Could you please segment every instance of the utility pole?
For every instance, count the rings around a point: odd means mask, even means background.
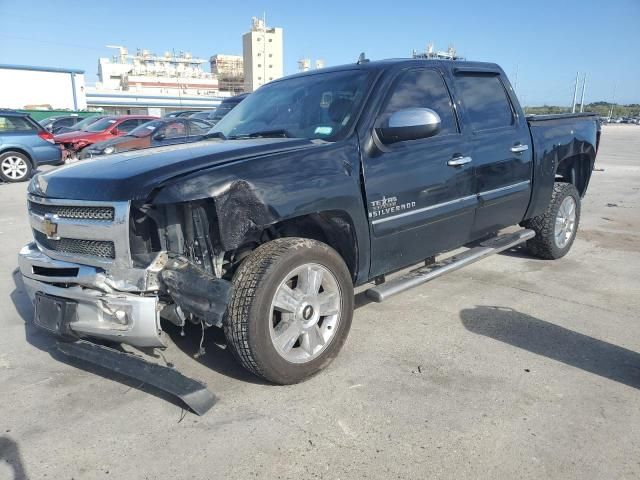
[[[610,119],[613,115],[614,107],[615,103],[616,87],[617,86],[615,82],[614,83],[613,91],[613,95],[609,116]]]
[[[586,85],[587,74],[585,72],[583,79],[582,92],[581,94],[580,109],[581,114],[584,110],[584,101]]]
[[[572,113],[575,113],[576,107],[577,98],[577,94],[579,78],[579,72],[577,72],[576,75],[574,90],[573,100],[572,105]]]

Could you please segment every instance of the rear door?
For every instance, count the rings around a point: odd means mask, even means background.
[[[451,98],[440,69],[420,67],[402,70],[392,82],[375,122],[377,128],[394,112],[410,108],[429,108],[436,111],[441,119],[441,130],[437,135],[424,139],[400,142],[389,145],[381,153],[364,157],[364,175],[371,234],[371,276],[379,275],[417,262],[443,250],[455,247],[469,241],[476,202],[472,164],[467,162],[472,148],[460,129]]]
[[[531,195],[532,163],[532,153],[529,129],[512,92],[511,87],[498,68],[494,71],[484,69],[476,70],[466,69],[454,69],[454,82],[456,97],[461,103],[461,112],[472,143],[472,155],[476,181],[476,192],[478,196],[478,205],[472,230],[472,237],[478,238],[508,226],[519,223],[525,215]]]

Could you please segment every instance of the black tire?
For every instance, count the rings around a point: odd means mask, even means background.
[[[522,223],[523,227],[531,229],[536,232],[536,236],[525,244],[531,254],[544,259],[558,259],[566,255],[569,251],[575,239],[579,224],[581,204],[580,203],[580,196],[574,185],[567,183],[556,182],[554,185],[550,202],[545,213],[541,215],[528,220]],[[565,245],[561,246],[556,242],[555,231],[556,220],[560,207],[565,200],[569,195],[575,202],[575,223],[570,237]]]
[[[31,178],[33,169],[31,161],[29,157],[21,152],[12,151],[8,151],[0,154],[0,179],[5,182],[12,183],[27,181]],[[5,167],[8,167],[12,158],[14,162],[18,161],[19,165],[25,169],[20,171],[18,176],[16,176],[10,172],[5,172]]]
[[[271,382],[284,385],[301,382],[325,368],[337,355],[345,341],[351,326],[354,306],[353,284],[350,273],[343,260],[337,252],[325,244],[317,241],[299,238],[281,238],[261,245],[247,257],[234,275],[232,295],[224,322],[224,331],[231,350],[239,362],[249,371]],[[283,281],[291,271],[308,264],[319,264],[331,273],[340,290],[339,319],[333,336],[319,356],[304,363],[292,363],[279,354],[271,339],[270,328],[274,321],[271,308],[277,291]]]

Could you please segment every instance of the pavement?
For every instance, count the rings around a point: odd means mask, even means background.
[[[26,184],[0,184],[0,299],[0,479],[250,479],[373,479],[476,478],[640,479],[640,147],[640,126],[605,126],[595,172],[584,203],[579,234],[571,252],[559,261],[537,260],[517,250],[497,255],[379,304],[367,303],[360,294],[350,335],[340,355],[327,370],[303,384],[285,387],[267,385],[243,371],[209,333],[206,356],[196,360],[198,329],[187,331],[197,340],[181,339],[176,330],[169,330],[174,342],[157,360],[173,364],[183,373],[206,382],[221,401],[200,418],[152,389],[81,364],[67,361],[51,352],[52,339],[31,327],[32,308],[16,275],[16,252],[30,238],[25,205]]]

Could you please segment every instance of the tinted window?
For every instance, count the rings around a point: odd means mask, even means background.
[[[193,120],[189,122],[190,130],[190,135],[203,135],[207,133],[211,129],[211,125],[203,121]]]
[[[173,139],[186,136],[186,129],[183,121],[172,121],[167,123],[161,133],[165,134],[165,139]]]
[[[397,111],[412,108],[429,108],[437,112],[441,119],[441,129],[439,135],[457,133],[457,127],[450,97],[440,73],[432,70],[422,69],[420,70],[411,70],[402,74],[393,87],[393,92],[386,105],[381,116],[382,121],[386,120],[391,114]]]
[[[475,131],[509,126],[513,124],[513,114],[504,88],[498,76],[474,75],[456,76],[456,86],[470,120],[471,128]]]
[[[165,123],[163,120],[153,120],[142,124],[138,127],[131,131],[127,134],[133,136],[140,138],[145,137],[149,135]]]
[[[131,131],[137,127],[138,127],[140,123],[138,119],[130,119],[132,120],[127,120],[118,125],[117,129],[121,132],[125,132],[126,133]]]
[[[82,130],[89,132],[102,132],[111,127],[118,121],[112,118],[107,117],[96,121],[88,125]]]
[[[35,125],[32,125],[27,119],[23,117],[13,116],[0,116],[0,131],[32,131],[36,130]]]
[[[75,118],[65,118],[63,119],[58,120],[54,123],[56,128],[66,126],[71,126],[75,124],[76,122]]]

